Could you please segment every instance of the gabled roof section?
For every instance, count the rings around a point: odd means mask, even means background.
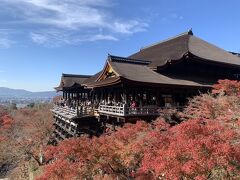
[[[54,89],[58,90],[56,91],[61,91],[65,88],[70,88],[74,86],[81,86],[83,82],[87,79],[91,77],[90,75],[83,75],[69,74],[65,74],[63,73],[61,78],[60,85]]]
[[[152,62],[149,65],[150,67],[155,68],[163,66],[170,61],[177,61],[182,59],[185,55],[190,54],[196,57],[205,61],[209,61],[214,63],[218,63],[231,65],[240,67],[240,61],[238,57],[218,47],[199,38],[193,35],[193,33],[191,30],[181,34],[177,36],[143,48],[138,52],[128,57],[130,58],[137,59],[144,59]]]
[[[118,73],[120,78],[123,79],[134,82],[147,84],[162,85],[168,85],[187,86],[207,87],[211,87],[211,84],[202,82],[196,82],[193,80],[189,80],[178,78],[180,79],[175,79],[161,74],[154,71],[147,66],[146,65],[136,64],[131,64],[116,62],[110,62],[111,65],[114,70]]]
[[[62,77],[69,78],[88,78],[92,76],[90,75],[84,75],[72,74],[68,74],[62,73]]]
[[[119,77],[119,76],[118,72],[113,69],[111,65],[113,63],[111,62],[116,62],[128,64],[132,64],[147,65],[152,62],[148,61],[142,60],[127,58],[118,56],[114,56],[109,54],[107,60],[103,69],[101,73],[95,81],[101,81],[107,78]]]
[[[158,73],[154,71],[148,67],[149,62],[147,61],[143,61],[134,59],[130,59],[116,56],[109,56],[107,60],[106,64],[101,74],[96,81],[88,84],[88,87],[101,87],[113,85],[126,81],[136,82],[137,83],[144,83],[145,85],[149,84],[154,85],[167,85],[188,86],[205,87],[209,87],[212,85],[208,83],[197,82],[189,80],[181,79],[175,79]],[[118,76],[114,76],[109,78],[102,78],[111,66],[111,70]]]
[[[151,61],[142,60],[136,59],[128,58],[117,56],[109,55],[108,58],[109,61],[114,62],[128,63],[133,64],[138,64],[147,65],[151,63]]]
[[[99,71],[99,72],[95,74],[91,77],[85,80],[82,84],[82,85],[87,86],[90,84],[94,83],[96,81],[100,75],[101,75],[102,71]]]
[[[230,51],[228,52],[240,58],[240,53],[238,52],[232,52]]]

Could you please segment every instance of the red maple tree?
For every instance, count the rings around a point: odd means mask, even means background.
[[[49,146],[46,148],[45,155],[47,162],[44,173],[39,179],[93,179],[113,179],[117,178],[124,179],[208,179],[235,179],[240,178],[240,145],[239,141],[240,133],[240,117],[239,113],[240,99],[238,95],[240,83],[236,81],[222,80],[216,85],[211,93],[201,95],[194,97],[186,108],[183,113],[183,122],[174,126],[170,126],[163,118],[159,118],[151,123],[139,121],[135,124],[127,124],[110,134],[99,137],[87,138],[86,137],[69,139],[61,142],[56,146]]]

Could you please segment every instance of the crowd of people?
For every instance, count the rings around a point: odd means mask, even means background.
[[[141,111],[145,109],[145,107],[149,108],[151,106],[153,109],[153,106],[156,106],[156,102],[153,102],[157,100],[153,99],[152,102],[151,102],[140,101],[136,100],[131,97],[129,97],[129,101],[127,103],[124,101],[115,101],[112,97],[112,99],[105,100],[97,101],[93,103],[89,100],[85,99],[84,100],[72,99],[66,99],[62,98],[58,100],[55,104],[58,106],[62,107],[66,107],[66,106],[72,109],[72,110],[76,110],[79,113],[81,113],[85,111],[89,108],[93,109],[93,108],[97,109],[101,105],[111,106],[122,107],[127,107],[128,109],[128,111],[134,112]]]
[[[74,110],[78,110],[77,109],[80,111],[82,111],[84,107],[91,107],[92,104],[91,101],[88,100],[84,101],[73,99],[67,99],[61,98],[59,101],[55,102],[55,105],[62,107],[66,107],[66,106]]]

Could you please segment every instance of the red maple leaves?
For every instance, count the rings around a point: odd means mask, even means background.
[[[239,154],[239,146],[232,144],[237,137],[237,134],[229,128],[225,127],[218,122],[211,120],[206,121],[198,120],[189,120],[169,129],[167,135],[161,135],[158,133],[151,137],[152,144],[146,148],[141,168],[145,173],[150,172],[157,178],[162,176],[173,179],[181,177],[192,179],[198,177],[202,177],[205,179],[211,175],[215,169],[215,168],[223,170],[229,174],[239,173],[234,163],[238,164],[240,163]],[[160,145],[159,139],[164,140],[164,142]]]
[[[117,177],[121,179],[135,178],[140,179],[203,179],[211,178],[214,179],[232,179],[240,178],[240,137],[240,113],[239,115],[240,102],[239,91],[240,83],[236,81],[223,80],[214,86],[213,92],[195,97],[190,101],[183,114],[184,121],[177,125],[171,127],[165,120],[160,118],[151,123],[139,121],[135,124],[127,124],[109,135],[104,135],[98,138],[79,138],[62,141],[58,146],[50,146],[46,148],[45,156],[48,163],[45,167],[45,171],[43,175],[40,179],[93,179],[113,179]]]

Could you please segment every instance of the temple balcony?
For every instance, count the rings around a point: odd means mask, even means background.
[[[119,116],[158,116],[159,114],[159,107],[155,106],[143,107],[138,107],[134,108],[125,106],[126,105],[118,106],[100,105],[98,111],[99,113],[103,114]]]
[[[72,126],[66,125],[60,124],[62,123],[55,122],[55,124],[66,132],[73,136],[76,134],[76,130],[77,128]]]
[[[170,108],[168,107],[159,107],[155,105],[150,105],[141,107],[137,107],[133,108],[134,107],[128,107],[125,105],[112,105],[114,106],[108,105],[99,105],[96,109],[85,107],[73,109],[66,106],[56,106],[51,110],[54,114],[54,116],[63,121],[58,122],[57,120],[56,124],[67,129],[68,131],[75,128],[67,127],[70,126],[76,126],[76,125],[72,119],[84,117],[88,116],[92,116],[99,117],[99,115],[109,115],[123,117],[130,117],[151,116],[159,116],[161,112],[160,110],[163,109]],[[171,108],[179,110],[180,110],[184,107],[177,106],[179,107],[171,106]]]
[[[53,112],[55,116],[66,121],[72,119],[85,116],[90,116],[94,114],[94,112],[93,108],[89,107],[84,107],[80,108],[80,107],[75,108],[71,108],[67,106],[59,106],[55,105],[51,111]]]
[[[179,111],[182,111],[184,107],[182,106],[161,107],[160,107],[152,105],[141,107],[131,108],[133,107],[128,107],[125,105],[118,106],[100,105],[98,109],[98,113],[107,115],[120,116],[124,117],[127,116],[159,116],[161,112],[161,109],[175,109]]]

